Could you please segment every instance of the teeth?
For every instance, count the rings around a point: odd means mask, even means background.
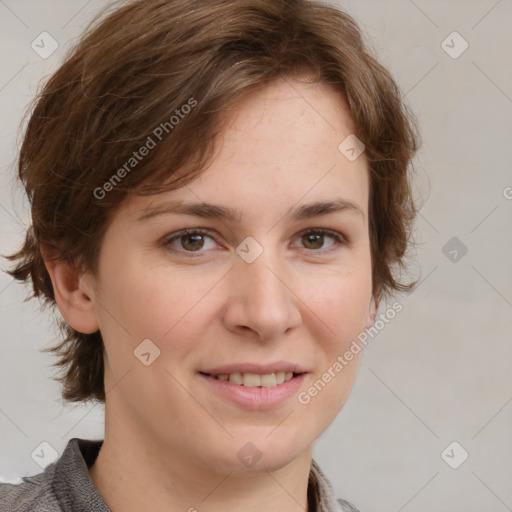
[[[261,386],[261,378],[259,375],[255,374],[246,373],[244,374],[243,375],[243,385],[246,387],[254,387]]]
[[[261,376],[260,378],[261,386],[264,387],[273,387],[277,385],[276,378],[275,374],[273,373],[271,374],[266,374]],[[244,385],[245,383],[245,378],[244,380]]]
[[[214,378],[224,381],[228,380],[233,383],[247,387],[274,387],[292,379],[293,377],[293,372],[277,372],[263,375],[248,373],[240,374],[242,373],[223,374],[215,375]]]
[[[229,374],[229,381],[236,384],[242,385],[243,383],[243,378],[242,374],[238,373],[232,373],[234,374]]]
[[[285,377],[286,373],[284,372],[276,372],[275,376],[276,378],[276,384],[281,384],[285,381]]]

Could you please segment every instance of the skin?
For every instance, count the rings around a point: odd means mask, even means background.
[[[308,371],[299,391],[307,390],[347,349],[359,333],[374,323],[378,301],[372,297],[371,259],[368,226],[368,169],[364,154],[352,162],[338,151],[338,144],[354,130],[344,99],[329,86],[287,78],[248,95],[228,112],[214,161],[201,176],[183,188],[152,196],[130,196],[115,214],[104,238],[97,275],[76,275],[65,262],[46,259],[60,311],[67,322],[77,330],[88,334],[100,329],[105,345],[106,428],[104,444],[90,472],[91,478],[112,511],[168,510],[233,511],[307,510],[307,486],[313,444],[343,407],[356,378],[359,354],[307,405],[300,404],[296,395],[272,409],[246,410],[215,394],[197,373],[201,369],[228,363],[286,361],[298,364]],[[140,222],[136,220],[146,208],[172,199],[210,202],[240,210],[242,219],[232,222],[181,215],[162,215]],[[356,204],[362,213],[346,210],[290,223],[284,217],[288,209],[316,201],[327,201],[342,197]],[[147,338],[160,348],[160,356],[146,367],[134,355],[134,349]],[[264,250],[254,262],[246,263],[235,250],[250,235]],[[248,441],[258,448],[262,458],[250,469],[242,464],[236,454]],[[166,246],[163,240],[185,228],[204,228],[210,232],[198,241],[185,236]],[[322,227],[343,235],[344,245],[327,235],[317,240],[299,232]]]

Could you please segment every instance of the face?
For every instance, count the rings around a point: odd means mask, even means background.
[[[171,453],[201,467],[233,472],[246,470],[242,462],[256,455],[258,470],[276,470],[308,451],[343,406],[355,379],[359,353],[339,371],[338,363],[359,333],[372,324],[373,307],[368,217],[368,172],[364,154],[352,162],[339,152],[338,144],[353,131],[346,104],[330,87],[284,79],[243,99],[229,112],[213,163],[201,176],[182,188],[152,196],[130,196],[115,215],[105,235],[96,276],[88,276],[96,298],[94,312],[105,343],[107,407],[119,423],[135,432],[158,453]],[[333,203],[337,208],[307,208],[312,203]],[[203,207],[186,208],[196,203]]]

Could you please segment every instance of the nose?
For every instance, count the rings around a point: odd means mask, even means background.
[[[238,257],[233,270],[228,274],[229,284],[228,300],[224,307],[223,321],[226,328],[232,332],[246,335],[250,332],[253,338],[262,341],[267,341],[276,339],[299,325],[301,320],[300,307],[301,301],[294,290],[294,280],[291,273],[275,253],[266,248],[251,264]]]

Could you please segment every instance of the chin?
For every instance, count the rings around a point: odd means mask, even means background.
[[[214,464],[217,470],[222,473],[230,473],[234,476],[264,473],[277,471],[287,466],[297,458],[304,455],[310,450],[313,440],[310,444],[304,439],[299,439],[292,433],[285,430],[278,432],[279,427],[271,435],[272,429],[265,429],[264,433],[260,432],[248,433],[242,436],[237,436],[226,444],[225,450],[219,456]],[[212,454],[212,460],[216,455]]]

